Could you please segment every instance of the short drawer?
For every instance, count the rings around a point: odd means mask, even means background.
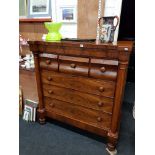
[[[80,91],[85,93],[89,93],[97,95],[106,96],[104,97],[109,97],[113,98],[114,97],[115,87],[115,82],[111,81],[106,81],[95,79],[78,76],[75,76],[67,74],[59,73],[51,71],[42,70],[41,75],[43,83],[49,84],[62,87],[68,88]]]
[[[95,59],[91,59],[90,77],[92,77],[102,79],[116,81],[117,77],[118,62],[113,60],[109,60]]]
[[[80,58],[74,57],[64,56],[60,56],[59,59],[60,64],[59,69],[60,72],[74,74],[79,75],[88,76],[89,64],[89,59],[87,58]]]
[[[53,113],[55,113],[71,119],[74,121],[75,120],[98,127],[106,129],[110,128],[111,120],[111,115],[109,114],[94,110],[85,108],[77,105],[71,104],[67,102],[62,101],[51,98],[49,98],[45,97],[44,99],[45,107],[46,111]]]
[[[105,97],[94,95],[89,94],[80,92],[75,90],[64,88],[59,87],[51,85],[43,84],[43,92],[44,96],[52,98],[63,101],[70,102],[68,103],[79,105],[84,107],[109,113],[111,114],[112,113],[113,103],[113,99]]]
[[[40,57],[40,66],[41,68],[51,70],[58,71],[58,64],[57,57],[59,56],[51,54],[50,53],[49,57]]]

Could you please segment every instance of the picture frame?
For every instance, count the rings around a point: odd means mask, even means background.
[[[51,0],[28,0],[28,18],[36,18],[43,17],[43,18],[47,17],[51,17],[52,12],[51,5]]]
[[[64,23],[76,23],[77,21],[77,14],[76,7],[74,6],[61,6],[60,9],[60,21]]]

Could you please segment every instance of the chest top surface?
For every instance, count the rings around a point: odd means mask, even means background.
[[[132,41],[121,41],[114,45],[111,43],[103,44],[99,44],[87,42],[83,42],[65,41],[55,42],[37,41],[29,41],[30,50],[34,53],[50,53],[60,55],[83,57],[92,58],[104,58],[113,60],[128,61],[131,51],[132,51],[133,43]]]

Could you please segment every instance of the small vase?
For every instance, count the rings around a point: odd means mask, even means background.
[[[50,22],[45,22],[44,25],[45,23],[45,27],[48,31],[48,33],[45,40],[48,41],[60,41],[62,37],[62,36],[59,31],[62,25],[62,23]]]

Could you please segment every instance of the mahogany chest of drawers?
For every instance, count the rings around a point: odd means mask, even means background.
[[[132,48],[132,42],[120,42],[116,45],[108,44],[99,44],[83,42],[55,42],[33,41],[29,41],[30,50],[33,52],[35,61],[35,69],[37,84],[39,103],[38,114],[40,123],[45,123],[45,118],[48,117],[64,122],[85,130],[107,137],[107,146],[110,151],[115,150],[116,144],[118,137],[120,119],[122,99],[126,80],[127,69],[130,55]]]

